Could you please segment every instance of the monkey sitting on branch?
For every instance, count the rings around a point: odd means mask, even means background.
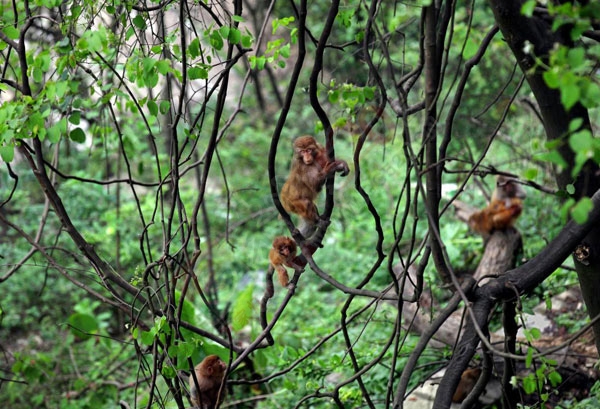
[[[496,186],[493,192],[490,202],[485,208],[470,215],[468,219],[468,224],[471,229],[485,238],[489,237],[494,231],[507,229],[514,226],[515,221],[520,215],[523,208],[522,201],[526,196],[525,192],[515,179],[500,175],[496,178]]]
[[[225,394],[224,379],[227,368],[227,364],[216,355],[209,355],[195,367],[194,372],[189,378],[190,398],[195,408],[204,409],[215,409],[218,404],[222,402]]]
[[[458,218],[468,223],[470,229],[484,238],[485,251],[479,264],[472,276],[477,280],[496,274],[500,271],[504,271],[514,266],[522,245],[521,235],[514,227],[515,222],[523,210],[523,200],[526,195],[524,190],[515,178],[499,175],[496,179],[496,185],[489,203],[486,207],[480,210],[475,209],[465,203],[458,201],[452,202],[456,209],[456,214]]]
[[[297,251],[297,246],[294,240],[291,238],[283,236],[277,236],[273,241],[272,247],[269,252],[269,257],[270,265],[277,273],[279,281],[282,287],[287,287],[289,282],[289,276],[286,267],[296,268],[292,261],[296,257]]]
[[[336,160],[330,161],[324,148],[311,136],[301,136],[294,140],[294,154],[289,176],[283,186],[280,195],[280,200],[285,210],[299,215],[307,226],[302,235],[310,235],[320,221],[318,210],[314,202],[328,177],[339,171],[341,176],[345,176],[350,172],[347,163],[342,160]]]

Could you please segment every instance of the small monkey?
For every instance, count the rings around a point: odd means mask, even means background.
[[[490,202],[486,208],[474,213],[469,217],[468,222],[471,229],[485,237],[489,236],[494,230],[503,230],[513,226],[523,209],[522,201],[526,196],[525,192],[515,179],[500,175],[497,177],[495,189]]]
[[[202,409],[215,409],[219,403],[223,400],[226,389],[221,387],[224,382],[224,376],[227,369],[227,364],[216,355],[209,355],[200,363],[196,365],[195,370],[196,383],[192,374],[189,378],[190,398],[194,407]]]
[[[277,272],[278,280],[283,287],[287,286],[289,282],[289,277],[285,266],[294,267],[292,260],[296,257],[297,249],[295,241],[289,237],[279,236],[273,240],[272,247],[269,252],[269,261],[272,266]]]
[[[469,394],[473,389],[478,380],[481,373],[481,368],[468,368],[462,373],[461,378],[458,385],[456,390],[452,398],[452,402],[457,403],[462,403]]]
[[[281,202],[286,211],[297,214],[306,222],[313,226],[320,220],[317,208],[314,202],[324,184],[327,177],[339,171],[341,176],[345,176],[350,172],[347,163],[342,160],[329,161],[324,147],[318,144],[313,136],[301,136],[294,140],[294,155],[289,176],[282,188],[280,195]]]

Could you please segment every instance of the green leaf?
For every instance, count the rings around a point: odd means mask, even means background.
[[[336,119],[334,123],[333,124],[334,128],[340,129],[347,125],[348,119],[344,117],[339,117],[341,118]]]
[[[140,13],[133,18],[133,23],[138,29],[143,30],[146,28],[146,21]]]
[[[97,321],[94,316],[88,314],[76,313],[70,316],[68,320],[69,325],[71,333],[76,337],[84,340],[89,338],[98,331],[99,325]]]
[[[228,38],[229,42],[232,44],[239,44],[241,40],[242,35],[240,30],[236,28],[232,28],[230,31]]]
[[[569,130],[570,132],[574,132],[579,130],[583,124],[583,119],[581,118],[574,118],[569,124]]]
[[[577,47],[569,50],[567,56],[568,62],[571,68],[576,68],[580,67],[584,65],[586,61],[585,50],[581,47]]]
[[[588,81],[585,88],[582,91],[582,97],[581,101],[583,105],[587,108],[594,108],[598,106],[600,102],[600,86],[594,82]]]
[[[37,111],[31,114],[27,120],[27,124],[32,135],[38,137],[42,140],[46,133],[45,130],[45,121],[43,116],[41,112]]]
[[[255,57],[254,56],[250,58],[250,64],[252,69],[263,70],[266,64],[266,57],[263,56]]]
[[[97,30],[88,30],[83,33],[82,37],[78,40],[77,44],[78,48],[85,50],[89,52],[99,52],[103,50],[103,46],[106,42],[106,31],[104,28],[100,28]]]
[[[221,38],[228,38],[229,36],[230,30],[231,30],[229,26],[222,26],[221,28],[220,26],[219,32],[221,36]]]
[[[169,111],[170,107],[170,102],[165,100],[164,100],[160,102],[159,107],[160,113],[164,115],[165,114]]]
[[[176,369],[170,366],[164,365],[161,370],[161,374],[167,379],[174,379],[176,376]]]
[[[552,371],[548,374],[548,378],[552,386],[555,387],[559,385],[562,381],[562,377],[558,371]]]
[[[60,140],[61,136],[65,134],[67,130],[67,122],[66,118],[62,118],[58,122],[48,128],[47,136],[49,141],[53,143],[57,143]]]
[[[538,175],[538,169],[536,168],[529,168],[525,170],[524,175],[525,179],[530,180],[535,180]]]
[[[147,105],[148,108],[151,115],[153,116],[157,116],[158,114],[158,104],[153,100],[149,100],[146,105]]]
[[[202,79],[207,79],[208,77],[208,71],[207,69],[202,67],[194,66],[195,67],[190,67],[188,70],[188,75],[191,80]]]
[[[142,331],[140,341],[143,345],[150,346],[153,344],[154,340],[154,336],[152,332],[146,331]]]
[[[585,223],[588,219],[589,213],[593,208],[593,204],[592,200],[588,197],[582,197],[571,209],[571,214],[573,219],[576,223],[581,224]]]
[[[189,56],[192,58],[197,58],[200,54],[200,45],[199,40],[198,38],[194,38],[190,43],[187,48]]]
[[[329,102],[333,104],[337,102],[339,99],[339,91],[337,90],[330,90],[328,93],[328,98]]]
[[[525,365],[526,363],[526,368],[530,368],[533,361],[533,352],[534,352],[533,348],[529,347],[527,351]]]
[[[209,37],[210,43],[212,47],[216,50],[220,50],[222,49],[224,45],[223,38],[220,33],[219,31],[212,31]]]
[[[248,285],[238,296],[233,307],[232,320],[232,328],[237,331],[241,330],[245,326],[249,323],[252,316],[253,304],[253,295],[254,285]]]
[[[179,352],[179,345],[175,344],[175,345],[173,344],[169,346],[167,350],[168,356],[172,358],[177,356],[177,355]]]
[[[74,129],[69,133],[69,138],[75,142],[80,143],[84,143],[86,139],[86,137],[84,131],[80,128],[78,127]]]
[[[566,109],[568,110],[574,106],[579,100],[580,96],[580,88],[576,85],[569,85],[565,86],[561,86],[561,102]]]
[[[79,125],[81,116],[81,112],[79,111],[73,111],[68,120],[71,124],[75,125]]]
[[[289,58],[290,56],[290,45],[289,43],[282,46],[279,51],[281,56],[285,58]]]
[[[528,332],[531,338],[529,339],[533,340],[536,340],[540,338],[541,336],[541,331],[537,328],[534,327],[529,329]]]
[[[158,72],[162,75],[166,75],[169,71],[170,67],[170,62],[167,60],[161,60],[156,63],[156,68]]]
[[[12,40],[16,40],[19,38],[20,34],[19,30],[12,26],[8,25],[1,29],[6,35],[6,36]]]
[[[0,156],[4,162],[9,163],[14,159],[14,146],[12,145],[4,145],[0,146]]]
[[[559,87],[560,85],[560,77],[558,72],[558,68],[554,67],[551,69],[543,72],[543,78],[546,83],[550,88],[555,89]]]
[[[537,389],[537,383],[534,375],[533,374],[529,374],[526,378],[523,379],[523,388],[526,394],[533,394]]]
[[[146,85],[152,88],[156,86],[158,83],[159,78],[157,72],[153,71],[144,76],[144,80]]]
[[[567,167],[567,163],[558,151],[553,150],[551,151],[534,155],[535,159],[551,163],[556,165],[562,168],[566,168]]]
[[[242,35],[241,43],[244,48],[249,48],[252,46],[253,40],[252,36],[248,35],[244,35],[243,37]]]
[[[593,146],[593,138],[590,131],[586,130],[581,131],[573,133],[569,138],[569,145],[574,152],[584,151],[588,151],[592,150]]]
[[[538,3],[534,0],[526,0],[521,7],[521,12],[524,16],[531,17],[535,8],[537,4]]]

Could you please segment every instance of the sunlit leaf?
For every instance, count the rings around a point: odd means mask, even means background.
[[[18,29],[10,25],[6,25],[6,26],[2,28],[2,30],[6,35],[9,39],[16,40],[19,38],[20,33]]]
[[[241,330],[245,326],[249,323],[251,316],[252,318],[253,304],[253,296],[254,285],[249,285],[240,293],[238,295],[235,301],[232,311],[232,328],[237,331]]]
[[[239,44],[242,36],[240,30],[236,28],[232,28],[230,31],[228,38],[229,42],[233,44]]]
[[[576,85],[569,85],[567,86],[561,86],[561,102],[568,111],[571,108],[579,101],[580,95],[580,88]]]
[[[588,219],[589,213],[593,208],[593,203],[591,199],[587,197],[582,197],[571,209],[571,214],[573,219],[576,223],[581,224],[585,223]]]
[[[9,144],[10,145],[4,145],[0,146],[0,156],[4,162],[9,163],[14,159],[14,146]]]
[[[188,70],[188,75],[191,80],[200,79],[207,79],[208,77],[208,70],[202,67],[194,66],[196,67],[190,67]]]

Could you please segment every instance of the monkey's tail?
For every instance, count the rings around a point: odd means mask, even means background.
[[[260,304],[260,322],[263,330],[266,330],[268,326],[267,317],[267,304],[270,298],[272,298],[274,294],[274,287],[273,280],[274,268],[270,263],[265,276],[266,286],[265,291],[261,299]],[[269,346],[274,345],[274,340],[269,330],[266,333],[266,340]]]

